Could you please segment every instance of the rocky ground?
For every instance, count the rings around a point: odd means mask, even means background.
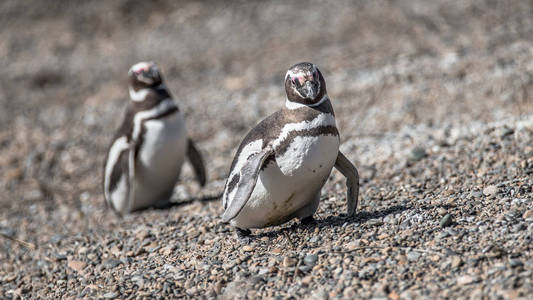
[[[530,1],[336,1],[325,6],[318,1],[266,2],[212,2],[172,1],[142,2],[123,0],[110,2],[2,1],[0,7],[0,298],[263,298],[350,298],[399,299],[419,298],[528,299],[533,293],[533,6]],[[302,60],[318,64],[326,79],[341,135],[341,149],[358,167],[361,177],[361,201],[356,217],[344,219],[346,189],[341,175],[335,170],[324,188],[316,224],[302,225],[294,221],[283,226],[254,231],[249,245],[238,242],[231,228],[219,222],[222,209],[219,197],[234,153],[243,135],[258,121],[284,104],[283,75],[289,66]],[[168,210],[150,210],[119,218],[105,209],[101,189],[101,169],[107,146],[121,119],[127,99],[126,70],[140,59],[158,62],[177,101],[186,114],[189,131],[207,160],[210,183],[200,190],[188,165],[172,199],[178,204]]]

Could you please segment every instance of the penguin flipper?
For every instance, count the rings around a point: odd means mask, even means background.
[[[108,206],[112,208],[114,212],[120,215],[127,211],[130,204],[131,196],[131,177],[130,158],[131,154],[130,147],[126,137],[117,138],[110,148],[104,167],[104,197]]]
[[[357,170],[355,166],[347,159],[343,153],[339,151],[338,156],[335,163],[335,168],[341,172],[346,178],[347,194],[347,216],[349,217],[354,215],[358,204],[359,186],[359,175]]]
[[[206,172],[202,156],[198,149],[196,147],[194,143],[191,139],[188,139],[187,154],[187,156],[192,166],[198,182],[202,187],[205,186],[206,182]]]
[[[128,181],[128,191],[127,200],[128,198],[127,210],[128,212],[132,211],[132,207],[134,199],[134,190],[135,166],[135,159],[137,155],[136,150],[139,147],[136,147],[136,143],[131,143],[129,148],[128,155],[128,171],[127,175]]]
[[[239,171],[239,179],[232,197],[227,200],[229,204],[222,217],[223,222],[227,222],[237,216],[249,199],[255,187],[261,167],[267,158],[275,152],[271,147],[267,147],[262,150],[250,156]]]

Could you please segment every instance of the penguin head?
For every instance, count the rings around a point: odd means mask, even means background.
[[[157,66],[154,62],[139,62],[131,67],[128,73],[129,78],[131,87],[136,91],[147,88],[154,88],[162,84],[162,79],[161,75]]]
[[[325,81],[319,69],[314,64],[306,62],[302,62],[294,65],[287,71],[285,78],[285,88],[288,100],[290,101],[308,105],[312,105],[318,103],[326,93],[326,86]]]

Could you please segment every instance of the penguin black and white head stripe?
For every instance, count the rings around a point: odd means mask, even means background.
[[[167,205],[175,184],[179,178],[181,167],[185,157],[191,162],[199,183],[203,186],[206,181],[206,176],[202,156],[186,133],[186,128],[183,115],[179,110],[165,85],[161,74],[156,64],[152,62],[140,62],[131,67],[128,74],[130,80],[129,91],[131,100],[128,105],[124,119],[109,149],[104,168],[104,196],[106,201],[113,209],[121,214],[136,210],[153,206]]]
[[[131,67],[128,73],[130,80],[130,86],[136,91],[145,88],[154,88],[161,84],[163,80],[157,66],[154,62],[139,62]]]
[[[285,90],[287,95],[287,99],[292,102],[307,105],[312,107],[320,105],[324,101],[327,96],[326,85],[325,81],[319,69],[313,64],[305,62],[304,63],[300,63],[293,66],[287,71],[285,78]]]
[[[263,120],[246,135],[238,149],[230,169],[223,196],[224,213],[221,220],[229,222],[243,233],[250,228],[259,228],[281,224],[294,218],[307,219],[312,217],[318,206],[320,191],[334,166],[347,178],[348,193],[347,197],[348,215],[353,215],[357,206],[359,177],[356,169],[339,150],[339,135],[331,102],[326,91],[325,80],[316,66],[310,63],[299,63],[289,69],[285,78],[285,88],[287,96],[285,106]]]

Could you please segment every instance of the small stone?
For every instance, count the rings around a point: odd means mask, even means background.
[[[296,263],[296,259],[286,256],[283,260],[283,266],[286,267],[291,267],[295,265]]]
[[[306,276],[301,280],[302,284],[307,285],[311,284],[312,283],[312,279],[313,279],[311,275],[307,275],[309,276]]]
[[[114,268],[123,263],[119,260],[111,259],[107,260],[102,264],[107,268],[110,269]]]
[[[308,266],[314,266],[318,260],[318,255],[316,254],[309,254],[305,256],[304,260],[304,264]]]
[[[427,154],[424,148],[420,147],[416,147],[411,150],[410,157],[413,161],[418,161],[422,159],[427,156]]]
[[[105,294],[102,296],[106,299],[113,299],[118,297],[118,293],[114,292],[109,292]]]
[[[280,254],[281,253],[281,249],[280,248],[276,248],[271,251],[273,254]]]
[[[457,278],[457,284],[462,285],[467,285],[478,281],[479,279],[476,277],[468,275],[464,275]]]
[[[115,245],[116,246],[113,246],[110,250],[111,253],[116,257],[120,257],[121,253],[120,249]]]
[[[309,241],[311,243],[317,243],[319,240],[318,236],[314,236],[310,238]]]
[[[358,248],[358,244],[355,242],[350,242],[345,245],[347,250],[350,251],[352,251]]]
[[[249,252],[253,251],[253,247],[249,246],[250,245],[246,245],[242,247],[242,251],[245,252]]]
[[[67,260],[67,256],[63,254],[55,254],[55,258],[57,262],[58,261]]]
[[[438,209],[437,212],[440,216],[443,216],[447,214],[447,210],[441,207],[441,208]]]
[[[168,256],[172,254],[173,252],[172,247],[168,246],[164,247],[163,246],[160,250],[159,248],[159,253],[163,255]]]
[[[458,256],[454,256],[451,261],[451,267],[455,269],[456,268],[457,268],[463,265],[463,263],[462,259]]]
[[[533,209],[529,209],[531,210],[527,210],[523,215],[523,218],[527,220],[531,220],[529,219],[533,220]]]
[[[524,265],[523,262],[517,259],[511,259],[510,258],[509,263],[512,268],[518,267],[522,267]]]
[[[367,224],[370,226],[379,226],[383,225],[383,222],[381,220],[377,219],[372,219],[367,222]]]
[[[440,227],[445,227],[450,226],[453,222],[452,216],[450,214],[446,214],[440,221],[439,223]]]
[[[486,196],[490,196],[494,195],[498,192],[498,188],[494,185],[489,185],[483,189],[483,194]]]
[[[471,194],[471,198],[476,198],[474,199],[480,198],[483,194],[481,192],[477,191],[476,192],[472,192]]]
[[[393,290],[393,291],[390,292],[388,296],[390,298],[388,299],[395,300],[399,300],[400,298],[400,297],[397,292]]]
[[[415,251],[410,251],[407,255],[407,260],[412,262],[414,261],[418,261],[419,257],[420,259],[421,254],[419,252]]]
[[[89,249],[86,247],[80,247],[78,250],[78,254],[81,255],[85,255],[87,253]]]
[[[82,271],[87,265],[85,262],[77,260],[72,260],[67,263],[68,267],[78,272]]]
[[[347,299],[352,299],[356,298],[357,295],[353,287],[349,286],[350,287],[345,288],[343,292],[343,296]]]

